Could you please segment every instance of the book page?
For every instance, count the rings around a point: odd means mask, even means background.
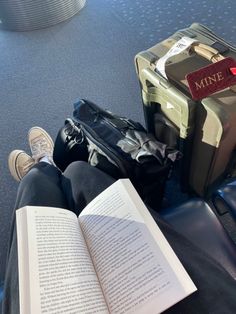
[[[21,314],[27,314],[32,313],[36,314],[51,313],[49,314],[71,313],[77,313],[92,314],[97,313],[108,314],[108,309],[85,242],[75,214],[67,210],[57,208],[39,207],[25,207],[17,211],[17,232],[20,243],[19,264],[20,278],[25,278],[29,285],[29,293],[24,292],[22,296],[24,299],[21,303]],[[27,238],[23,239],[22,234],[28,235],[28,242]],[[25,243],[26,249],[20,249]],[[24,265],[28,265],[26,271]],[[22,227],[28,230],[22,230]],[[22,251],[26,253],[25,257]],[[25,274],[27,270],[29,274]]]
[[[116,182],[102,193],[85,208],[79,216],[79,220],[93,260],[109,309],[112,314],[136,313],[155,314],[163,311],[196,290],[195,286],[191,280],[160,230],[151,216],[129,180],[124,179]]]

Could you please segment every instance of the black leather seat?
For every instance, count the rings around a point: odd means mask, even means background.
[[[225,183],[218,188],[213,195],[213,203],[219,214],[223,214],[227,212],[231,212],[230,213],[235,220],[236,220],[236,178],[234,178],[229,181]]]
[[[186,202],[183,204],[173,208],[164,209],[160,213],[162,217],[180,233],[182,234],[216,260],[236,279],[236,245],[228,235],[220,221],[207,203],[200,199],[196,198]]]

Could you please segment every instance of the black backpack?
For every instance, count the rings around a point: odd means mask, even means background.
[[[107,173],[115,179],[122,178],[129,178],[137,190],[144,201],[149,205],[156,209],[160,208],[164,192],[165,184],[172,168],[173,162],[180,157],[179,152],[156,140],[153,135],[147,133],[141,124],[126,118],[115,115],[108,111],[102,109],[88,100],[79,100],[74,106],[73,118],[66,119],[65,125],[59,132],[55,142],[54,157],[54,161],[59,168],[64,171],[68,164],[76,160],[83,160]]]

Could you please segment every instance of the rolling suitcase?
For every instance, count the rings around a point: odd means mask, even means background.
[[[236,49],[203,25],[195,23],[188,28],[177,32],[169,38],[163,41],[146,51],[139,53],[135,58],[136,71],[140,82],[146,126],[149,131],[155,134],[157,139],[181,150],[183,154],[182,164],[180,166],[181,183],[185,190],[190,189],[202,196],[206,196],[214,185],[226,176],[231,174],[235,167],[236,127],[236,94],[234,88],[223,90],[199,101],[194,101],[191,96],[185,76],[189,73],[211,64],[210,57],[215,62],[229,56],[236,59]],[[202,44],[194,46],[200,48],[190,52],[185,50],[168,60],[165,68],[168,80],[155,68],[159,59],[167,54],[171,47],[183,37],[187,37],[196,40]]]

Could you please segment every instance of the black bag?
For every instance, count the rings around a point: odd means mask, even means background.
[[[165,184],[168,177],[174,161],[180,157],[179,152],[169,148],[164,144],[159,142],[150,134],[148,134],[141,124],[126,118],[115,115],[86,100],[80,100],[74,106],[73,118],[65,120],[65,125],[59,132],[55,142],[54,156],[53,157],[56,164],[63,172],[70,162],[77,160],[83,160],[107,173],[115,179],[122,178],[129,178],[137,190],[144,201],[149,205],[156,209],[160,208],[164,192]]]

